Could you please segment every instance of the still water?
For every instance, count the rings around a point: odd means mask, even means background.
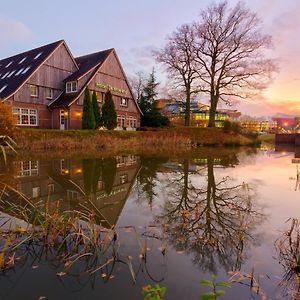
[[[280,251],[274,244],[290,226],[289,218],[299,218],[300,206],[300,188],[298,162],[294,152],[267,150],[244,150],[239,152],[209,149],[182,155],[121,155],[113,157],[101,157],[78,159],[59,158],[50,160],[32,158],[11,160],[0,168],[0,181],[4,190],[0,193],[2,210],[0,223],[6,228],[8,218],[12,218],[14,226],[25,226],[21,215],[10,215],[7,209],[10,203],[20,201],[18,192],[34,201],[60,202],[60,209],[72,211],[88,207],[97,213],[96,225],[107,230],[114,227],[117,233],[118,259],[113,262],[106,260],[102,269],[100,263],[94,267],[95,272],[89,272],[91,263],[84,258],[78,259],[72,268],[67,268],[55,255],[55,251],[28,247],[12,268],[0,272],[0,299],[143,299],[141,292],[143,286],[157,283],[167,288],[166,299],[197,299],[207,289],[199,284],[200,279],[209,279],[211,275],[216,275],[218,280],[226,281],[233,276],[240,279],[220,299],[293,299],[290,292],[297,288],[297,273],[287,274],[286,261],[279,259]],[[249,287],[251,281],[247,276],[252,277],[253,290]]]

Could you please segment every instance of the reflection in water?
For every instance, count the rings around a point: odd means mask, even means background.
[[[223,168],[222,161],[218,162],[213,159],[207,159],[205,164],[196,167],[186,158],[177,170],[175,175],[171,173],[164,188],[165,192],[165,201],[163,205],[163,211],[157,218],[168,238],[169,243],[174,245],[177,250],[193,253],[195,262],[204,270],[208,270],[216,274],[220,264],[227,270],[239,270],[245,258],[245,253],[249,246],[258,243],[258,237],[254,235],[255,227],[263,222],[264,216],[253,203],[253,193],[246,184],[236,184],[228,177],[215,178],[214,168]]]
[[[140,167],[140,163],[138,157],[131,155],[108,158],[103,158],[76,160],[64,160],[66,159],[47,161],[19,161],[9,165],[9,175],[1,178],[1,182],[11,186],[18,192],[23,194],[34,202],[42,201],[56,203],[59,199],[61,210],[80,210],[84,206],[96,211],[99,216],[99,224],[107,228],[109,228],[116,224],[123,207],[134,182]],[[16,201],[19,197],[18,193],[11,190],[2,195],[1,199],[7,204]]]
[[[105,282],[118,273],[121,265],[127,265],[133,278],[139,276],[147,280],[159,281],[164,277],[162,264],[167,261],[168,251],[158,247],[167,243],[179,251],[184,251],[192,254],[195,264],[201,267],[203,271],[208,271],[216,274],[218,269],[231,270],[239,270],[247,257],[246,252],[250,250],[251,246],[259,243],[259,237],[254,230],[263,222],[264,216],[254,200],[255,191],[245,183],[236,183],[230,176],[222,176],[222,172],[227,168],[235,167],[239,162],[236,154],[220,158],[172,159],[165,157],[155,157],[127,155],[107,158],[81,159],[64,159],[48,161],[21,161],[7,164],[6,177],[1,177],[0,181],[12,186],[15,190],[6,190],[0,197],[4,203],[20,201],[18,191],[36,203],[42,201],[55,204],[60,201],[60,209],[65,211],[86,210],[93,211],[97,217],[94,222],[102,226],[94,226],[98,231],[100,245],[108,242],[111,248],[99,256],[82,256],[73,267],[68,269],[68,274],[76,278],[77,285],[91,283],[93,288],[99,278]],[[22,248],[25,262],[28,257],[32,264],[47,261],[53,270],[64,270],[66,261],[62,262],[56,251],[52,251],[48,246],[38,248],[31,245],[31,248]],[[136,228],[121,228],[119,217],[135,182],[137,187],[132,194],[138,198],[129,203],[129,212],[142,222]],[[147,209],[143,210],[143,201],[147,203]],[[131,265],[131,256],[136,257]],[[126,284],[130,287],[125,273]],[[127,234],[130,229],[133,236]],[[94,272],[85,272],[88,270],[97,270]],[[89,274],[82,278],[82,273]],[[113,230],[105,231],[103,227]],[[121,257],[120,252],[127,254]],[[129,224],[125,216],[125,224]],[[154,220],[156,228],[152,225]],[[36,262],[32,258],[37,258]]]

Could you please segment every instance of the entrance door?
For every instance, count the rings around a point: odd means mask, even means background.
[[[60,130],[64,130],[65,128],[65,124],[66,120],[65,117],[65,112],[64,110],[60,110]]]

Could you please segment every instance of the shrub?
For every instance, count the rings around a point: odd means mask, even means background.
[[[0,102],[0,135],[4,135],[13,136],[14,134],[16,121],[12,113],[12,107],[8,104],[4,102]]]
[[[96,93],[97,92],[93,91],[92,98],[92,102],[93,110],[95,121],[95,127],[96,129],[100,127],[102,125],[101,118],[100,110]]]
[[[226,120],[224,121],[224,125],[223,127],[224,131],[229,132],[240,133],[241,131],[241,127],[239,122]]]

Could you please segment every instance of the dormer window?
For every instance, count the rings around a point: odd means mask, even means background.
[[[126,98],[121,98],[120,106],[127,107],[128,105],[128,99]]]
[[[73,82],[67,82],[66,85],[66,93],[70,93],[78,91],[77,90],[77,82],[75,81],[71,81]]]

